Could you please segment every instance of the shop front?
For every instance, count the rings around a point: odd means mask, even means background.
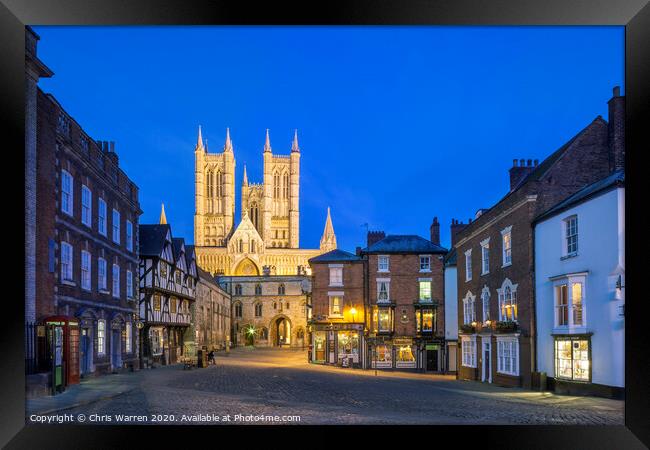
[[[443,371],[444,354],[443,353],[444,343],[437,340],[426,340],[409,337],[396,337],[391,339],[386,337],[375,337],[369,341],[368,352],[369,367],[379,369],[414,370],[432,372],[439,372]]]
[[[365,340],[363,334],[363,324],[358,324],[341,323],[337,324],[315,324],[312,333],[312,355],[311,362],[318,364],[325,364],[356,368],[363,367],[364,344]]]

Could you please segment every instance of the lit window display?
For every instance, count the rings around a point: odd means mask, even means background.
[[[556,377],[563,379],[581,381],[589,381],[589,367],[590,363],[589,358],[589,341],[585,339],[557,339],[555,342],[555,355]]]
[[[378,331],[381,332],[392,332],[392,311],[388,308],[379,308],[377,313]]]
[[[339,358],[352,358],[354,363],[359,363],[359,339],[358,332],[352,331],[338,331],[338,354]]]
[[[432,332],[434,329],[434,317],[435,317],[433,309],[423,309],[419,310],[416,310],[416,327],[418,333],[425,332]]]
[[[416,354],[416,350],[415,346],[409,345],[402,345],[397,347],[396,356],[396,368],[416,368],[416,360],[415,356]]]
[[[392,346],[385,344],[380,344],[375,347],[375,352],[372,363],[372,367],[383,368],[392,368]]]

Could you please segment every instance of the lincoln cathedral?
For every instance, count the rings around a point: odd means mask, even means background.
[[[241,217],[238,225],[235,224],[235,170],[236,164],[233,142],[228,128],[222,153],[208,153],[199,128],[197,143],[195,149],[195,204],[194,237],[198,265],[205,270],[216,275],[238,275],[247,276],[270,275],[303,275],[309,272],[308,259],[336,248],[336,240],[328,208],[323,235],[318,249],[300,249],[299,244],[299,221],[300,151],[296,130],[289,155],[273,154],[268,129],[263,150],[263,183],[250,183],[244,166],[241,193]]]

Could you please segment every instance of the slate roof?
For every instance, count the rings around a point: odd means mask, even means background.
[[[314,262],[318,263],[325,262],[340,262],[355,261],[359,261],[362,259],[360,257],[354,254],[338,249],[333,250],[318,256],[312,258],[307,262],[311,263]]]
[[[172,246],[174,255],[174,259],[177,260],[180,253],[183,245],[185,244],[184,238],[172,238]]]
[[[573,206],[588,200],[609,189],[615,186],[620,186],[624,185],[625,179],[625,174],[623,169],[612,173],[608,176],[586,187],[565,199],[541,214],[535,218],[534,223],[544,220]]]
[[[139,254],[143,256],[157,256],[161,254],[163,248],[165,237],[170,228],[169,224],[139,224]]]
[[[439,254],[445,254],[449,251],[445,248],[435,244],[428,240],[416,235],[388,235],[383,239],[362,250],[366,254],[393,253],[406,253]]]

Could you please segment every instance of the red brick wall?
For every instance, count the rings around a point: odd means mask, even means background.
[[[344,311],[353,305],[357,312],[354,317],[345,316],[346,321],[356,320],[356,322],[362,322],[364,319],[364,299],[363,301],[364,290],[363,279],[364,265],[363,261],[340,263],[333,262],[330,264],[343,264],[343,287],[329,286],[329,263],[311,263],[312,273],[312,317],[315,318],[320,315],[327,316],[329,313],[329,299],[328,292],[333,291],[344,291],[343,302]]]

